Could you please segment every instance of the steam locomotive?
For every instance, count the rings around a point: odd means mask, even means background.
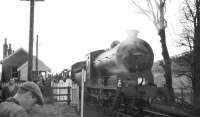
[[[72,65],[71,70],[71,76],[72,80],[76,82],[81,87],[82,68],[86,70],[85,93],[87,102],[95,103],[101,105],[105,110],[105,112],[110,113],[114,116],[118,116],[127,117],[136,116],[140,117],[147,116],[153,117],[155,116],[168,117],[172,116],[176,117],[185,115],[180,112],[177,113],[176,111],[170,109],[170,107],[164,107],[160,105],[153,106],[153,103],[160,101],[166,102],[168,98],[168,90],[163,87],[157,87],[154,83],[153,75],[151,70],[153,63],[154,59],[154,55],[151,46],[145,41],[137,37],[138,31],[132,30],[128,32],[127,39],[120,43],[118,41],[114,41],[111,45],[110,49],[104,50],[99,50],[91,52],[87,55],[87,59],[84,61],[78,62]]]

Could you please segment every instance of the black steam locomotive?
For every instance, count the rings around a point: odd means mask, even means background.
[[[87,102],[90,102],[102,105],[105,110],[105,112],[110,113],[114,116],[120,116],[124,117],[139,116],[143,117],[144,116],[160,116],[165,117],[176,116],[176,117],[185,115],[180,112],[176,112],[175,110],[171,110],[170,107],[160,105],[161,102],[167,102],[168,96],[168,89],[161,87],[157,87],[154,83],[153,75],[151,70],[153,63],[154,59],[154,55],[151,46],[145,41],[141,39],[137,38],[137,31],[130,31],[126,40],[120,43],[116,41],[113,42],[110,49],[106,50],[100,50],[94,51],[88,54],[86,61],[78,62],[72,65],[71,70],[71,78],[81,87],[81,80],[82,74],[81,70],[84,68],[86,71],[86,77],[85,88],[86,98]],[[157,102],[157,104],[154,103]]]

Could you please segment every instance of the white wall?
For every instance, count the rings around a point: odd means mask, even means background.
[[[28,73],[27,69],[21,69],[20,74],[20,80],[24,80],[27,81],[27,71]]]

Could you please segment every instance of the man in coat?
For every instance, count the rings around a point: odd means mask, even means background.
[[[18,90],[15,96],[7,99],[6,101],[1,103],[0,106],[0,117],[27,117],[27,114],[35,104],[43,105],[44,102],[43,97],[43,96],[40,89],[37,84],[36,84],[33,82],[25,82]]]
[[[12,97],[15,95],[18,89],[15,85],[15,79],[13,78],[11,78],[8,83],[8,86],[3,88],[2,91],[2,98],[4,102],[7,98]]]

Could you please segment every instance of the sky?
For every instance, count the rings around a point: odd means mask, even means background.
[[[122,41],[126,39],[127,30],[131,29],[135,29],[139,31],[138,37],[147,41],[151,46],[154,52],[155,60],[162,59],[161,50],[160,39],[154,26],[146,17],[136,12],[136,9],[130,0],[46,0],[43,2],[35,2],[34,39],[39,34],[39,59],[45,62],[46,65],[50,67],[53,73],[60,73],[63,69],[68,68],[73,64],[79,61],[82,61],[86,59],[86,54],[92,51],[109,48],[112,41],[117,40]],[[0,59],[3,59],[3,48],[4,38],[7,38],[8,43],[11,43],[12,49],[16,50],[22,47],[23,48],[28,51],[29,31],[29,18],[30,2],[18,0],[0,0]],[[182,49],[178,48],[176,43],[181,29],[179,24],[180,10],[180,0],[171,0],[167,8],[166,18],[168,22],[167,33],[167,43],[170,56],[183,52]],[[35,54],[35,40],[34,42],[34,56]]]

